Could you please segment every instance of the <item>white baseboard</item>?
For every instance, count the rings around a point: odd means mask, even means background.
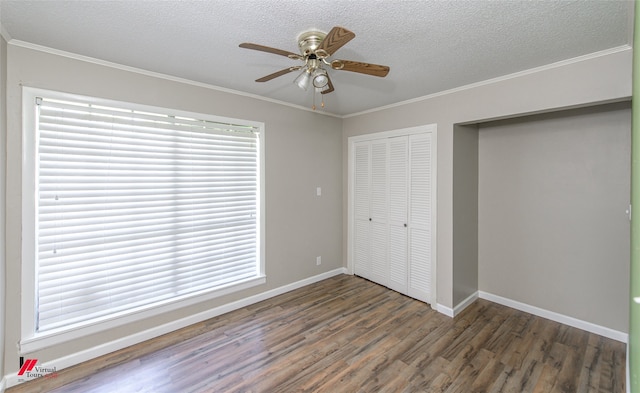
[[[574,327],[624,343],[628,343],[628,334],[605,327],[571,317],[558,313],[533,306],[486,292],[479,291],[479,298],[487,300],[541,317],[570,326]]]
[[[98,357],[165,334],[250,305],[323,280],[338,275],[347,273],[346,268],[339,268],[289,284],[252,296],[174,321],[113,341],[102,344],[98,346],[47,362],[37,364],[42,367],[55,367],[58,371]],[[16,371],[3,377],[0,393],[4,392],[4,387],[9,388],[19,383]]]
[[[437,311],[452,318],[460,314],[466,308],[479,298],[532,314],[544,318],[596,334],[628,344],[628,334],[561,314],[533,306],[513,300],[481,291],[477,291],[461,302],[453,308],[438,304],[435,306]]]
[[[454,312],[454,316],[460,315],[459,314],[476,300],[479,298],[479,293],[477,290],[476,292],[472,294],[465,299],[457,305],[455,306],[453,310]]]
[[[438,303],[435,308],[437,310],[436,311],[449,317],[452,318],[455,316],[454,313],[454,309],[451,308]]]
[[[458,315],[465,309],[475,301],[479,297],[479,293],[480,292],[476,291],[461,302],[453,308],[448,307],[440,304],[437,304],[435,309],[439,312],[443,314],[452,318]]]

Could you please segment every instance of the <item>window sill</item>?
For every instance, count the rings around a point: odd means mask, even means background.
[[[19,343],[19,354],[25,354],[54,346],[86,336],[142,320],[186,307],[195,304],[203,302],[222,296],[263,284],[267,281],[265,276],[259,276],[242,281],[233,283],[223,287],[186,297],[173,299],[157,304],[143,307],[123,313],[106,317],[88,324],[83,324],[45,332],[28,337],[23,337]]]

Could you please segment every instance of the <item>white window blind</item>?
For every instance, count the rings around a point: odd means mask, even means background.
[[[36,114],[36,262],[35,269],[36,310],[35,331],[41,332],[90,323],[132,311],[240,283],[261,275],[259,259],[259,127],[234,124],[127,109],[123,107],[96,105],[89,102],[50,99],[38,97]]]

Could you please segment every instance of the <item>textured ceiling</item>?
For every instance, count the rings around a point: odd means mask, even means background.
[[[347,115],[420,97],[477,82],[612,48],[631,44],[633,1],[597,0],[562,1],[480,0],[469,1],[421,0],[293,0],[111,1],[22,1],[0,0],[0,18],[5,38],[18,44],[29,43],[146,70],[308,107],[312,105],[312,93],[301,90],[292,83],[297,73],[291,73],[264,83],[255,83],[255,79],[301,62],[273,54],[238,48],[239,43],[251,42],[297,53],[297,36],[304,31],[315,29],[327,32],[334,26],[342,26],[354,32],[356,37],[336,52],[332,58],[361,61],[391,66],[391,70],[386,79],[344,71],[329,71],[336,91],[325,96],[326,112],[338,115]]]

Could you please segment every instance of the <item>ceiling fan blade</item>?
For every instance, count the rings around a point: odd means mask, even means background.
[[[268,75],[258,79],[256,79],[256,82],[265,82],[289,73],[296,70],[300,69],[302,67],[290,67],[285,69],[284,69]]]
[[[332,68],[336,70],[342,70],[366,74],[381,77],[385,77],[388,73],[390,69],[388,66],[345,60],[335,60],[331,62]]]
[[[336,26],[337,27],[333,27],[323,40],[315,51],[315,53],[318,57],[323,58],[331,56],[334,53],[340,48],[355,37],[354,33],[344,28]]]
[[[279,55],[287,57],[294,59],[303,59],[303,57],[295,53],[282,50],[261,45],[257,44],[249,43],[242,43],[238,46],[242,48],[256,50]]]
[[[328,74],[327,75],[328,82],[327,87],[325,90],[321,91],[321,94],[326,94],[330,93],[334,91],[334,87]]]

